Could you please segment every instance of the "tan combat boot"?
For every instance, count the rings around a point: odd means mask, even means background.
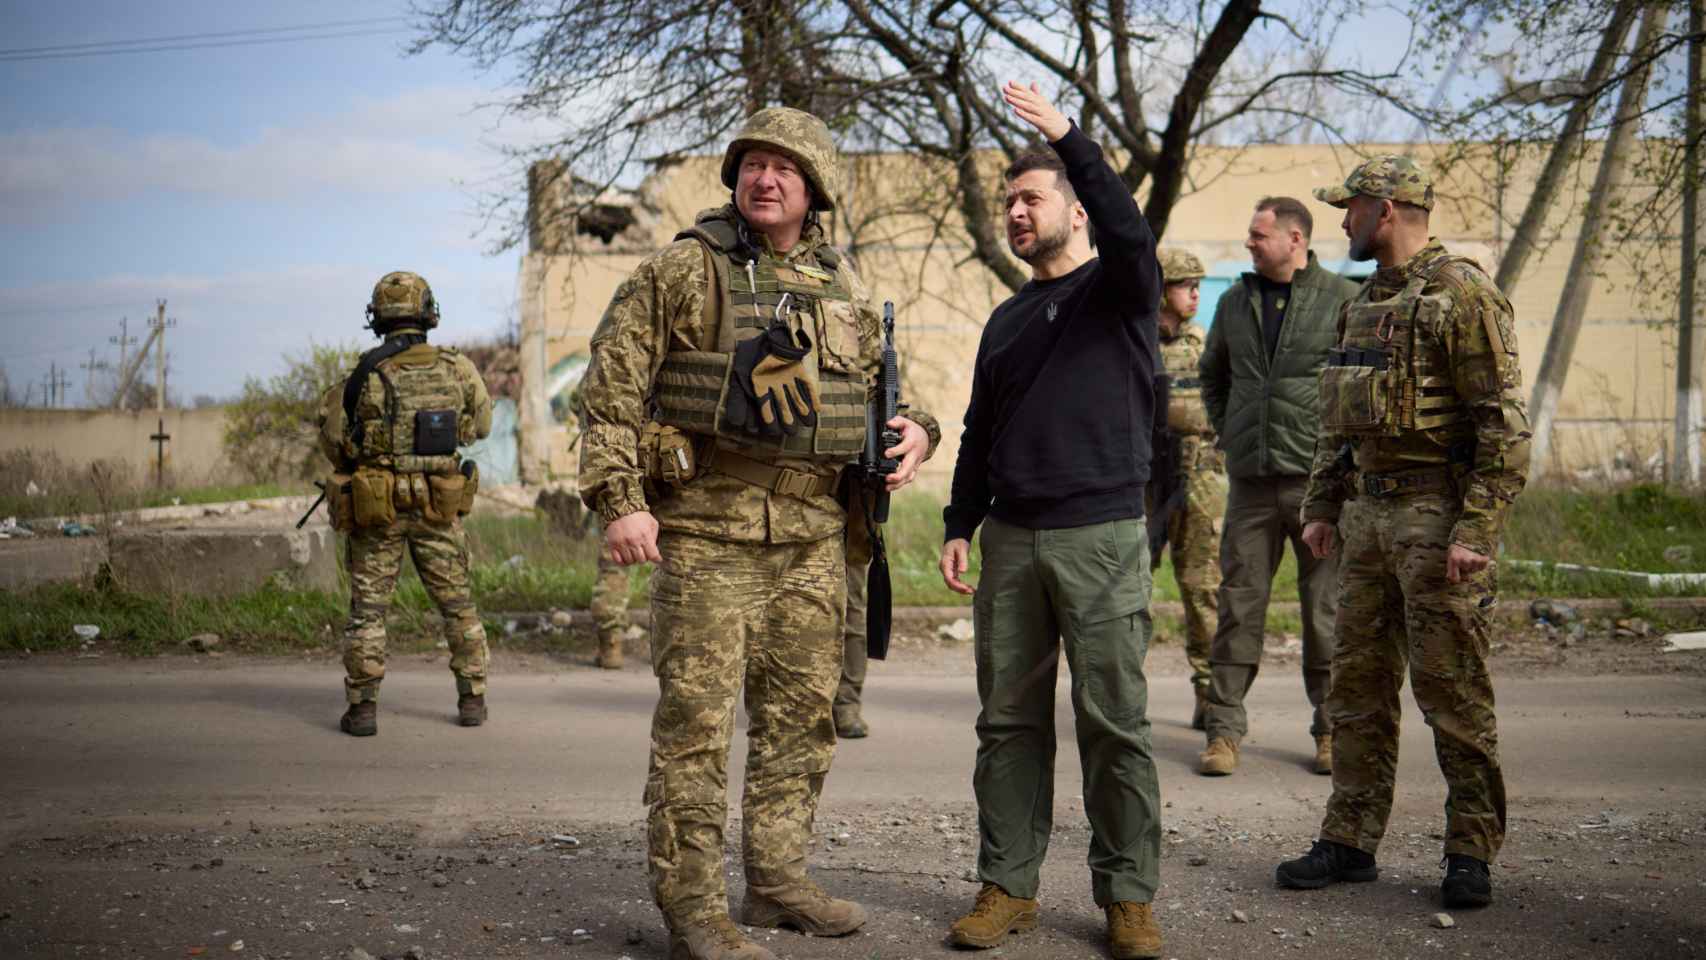
[[[1129,901],[1117,901],[1106,908],[1108,942],[1112,956],[1118,960],[1135,960],[1160,957],[1162,950],[1162,937],[1149,903]]]
[[[353,736],[374,736],[377,731],[377,701],[367,700],[349,705],[345,713],[340,720],[340,730]]]
[[[1038,900],[1011,897],[1000,885],[986,882],[978,896],[973,910],[950,927],[950,940],[954,945],[979,949],[992,948],[1002,944],[1009,933],[1022,933],[1033,929],[1038,923]]]
[[[777,955],[745,938],[727,916],[717,916],[712,919],[691,925],[681,930],[671,930],[669,960],[777,960]]]
[[[1207,749],[1199,756],[1199,773],[1204,776],[1224,776],[1232,774],[1235,770],[1238,762],[1238,745],[1228,737],[1216,737],[1209,742]]]
[[[1324,734],[1315,737],[1316,750],[1313,763],[1313,772],[1319,775],[1330,775],[1333,769],[1332,756],[1332,734]]]
[[[622,645],[622,634],[618,631],[600,631],[598,641],[597,665],[601,668],[613,670],[622,668],[624,660],[624,653]]]
[[[863,907],[851,901],[833,898],[813,881],[805,879],[786,884],[766,885],[749,882],[739,915],[740,922],[749,926],[771,928],[790,928],[811,936],[836,937],[852,933],[866,922],[867,914]]]

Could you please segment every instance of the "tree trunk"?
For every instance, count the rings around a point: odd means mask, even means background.
[[[1495,283],[1508,298],[1512,297],[1527,260],[1537,246],[1560,182],[1569,167],[1577,158],[1586,125],[1601,97],[1599,92],[1580,97],[1570,108],[1563,128],[1555,141],[1498,267]],[[1583,80],[1583,89],[1597,92],[1610,74],[1641,5],[1640,0],[1619,0]]]
[[[1702,357],[1700,332],[1696,328],[1698,265],[1700,230],[1698,198],[1701,177],[1700,144],[1702,133],[1702,102],[1705,98],[1702,31],[1706,29],[1706,0],[1690,0],[1687,82],[1688,98],[1685,105],[1685,142],[1683,180],[1682,253],[1680,284],[1675,424],[1670,481],[1679,486],[1694,487],[1701,483],[1703,406],[1700,378]]]
[[[1605,145],[1583,217],[1572,263],[1560,298],[1530,402],[1533,435],[1530,466],[1530,482],[1540,479],[1549,465],[1554,419],[1601,258],[1601,233],[1608,201],[1621,180],[1637,127],[1651,71],[1650,62],[1634,71],[1624,80],[1613,125]],[[1641,55],[1657,38],[1668,16],[1668,7],[1662,2],[1645,3],[1633,55]]]

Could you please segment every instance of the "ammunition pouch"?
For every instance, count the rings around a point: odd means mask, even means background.
[[[351,475],[339,472],[333,472],[326,477],[323,488],[326,500],[326,507],[332,528],[337,532],[348,533],[356,527],[353,501],[352,480]]]
[[[1176,434],[1199,435],[1212,433],[1212,425],[1201,397],[1201,379],[1194,377],[1173,379],[1170,385],[1165,416],[1168,429]]]
[[[424,476],[428,496],[419,504],[423,516],[430,522],[447,525],[463,512],[468,480],[461,472],[447,474],[415,475],[410,477]]]
[[[350,478],[352,520],[356,528],[387,527],[396,521],[396,507],[394,496],[396,476],[388,470],[367,468],[359,468]]]
[[[692,437],[679,428],[648,420],[641,428],[638,450],[639,465],[645,478],[655,483],[682,485],[693,479],[699,469]]]
[[[1390,403],[1394,394],[1390,367],[1384,353],[1370,350],[1335,349],[1330,351],[1328,364],[1321,371],[1318,387],[1318,405],[1324,431],[1346,435],[1396,437],[1401,433],[1401,425]]]

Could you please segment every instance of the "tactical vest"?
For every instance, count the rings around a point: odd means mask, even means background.
[[[1160,353],[1165,371],[1170,377],[1166,416],[1168,429],[1176,433],[1188,435],[1212,435],[1213,431],[1202,396],[1202,384],[1198,364],[1204,348],[1200,329],[1182,322],[1178,332],[1172,339],[1160,340]]]
[[[1430,431],[1467,422],[1471,416],[1453,382],[1444,348],[1452,300],[1449,295],[1422,292],[1449,263],[1475,263],[1465,257],[1443,256],[1425,266],[1392,298],[1380,300],[1353,299],[1345,308],[1341,344],[1330,351],[1319,381],[1319,401],[1323,430],[1353,436],[1393,438],[1412,431]]]
[[[457,471],[461,460],[456,447],[474,439],[474,422],[465,409],[463,386],[456,373],[453,350],[420,343],[381,361],[367,377],[355,405],[355,416],[346,427],[344,445],[357,465],[389,469],[397,473],[449,474]]]
[[[791,263],[761,252],[739,254],[742,245],[734,225],[723,219],[706,219],[675,237],[695,239],[708,251],[712,274],[705,310],[707,319],[720,314],[720,322],[706,324],[704,350],[669,351],[654,381],[653,408],[658,422],[697,434],[715,436],[723,444],[784,456],[843,462],[857,457],[863,450],[868,379],[861,363],[863,351],[857,312],[837,253],[826,246],[816,250],[817,265]],[[773,321],[786,293],[788,311],[796,328],[806,328],[814,344],[805,362],[817,366],[820,406],[815,427],[801,426],[795,435],[774,440],[726,430],[722,414],[729,390],[733,353],[738,342],[760,335]]]

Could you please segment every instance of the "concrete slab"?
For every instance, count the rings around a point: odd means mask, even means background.
[[[105,543],[100,537],[68,538],[56,535],[45,535],[37,538],[0,541],[0,590],[20,590],[42,583],[76,581],[93,576],[105,558]]]
[[[140,592],[168,592],[223,596],[250,591],[277,577],[292,586],[336,592],[341,589],[336,553],[337,539],[330,527],[320,524],[312,524],[301,529],[271,527],[182,528],[120,531],[112,537],[111,564],[115,578],[128,589]]]

